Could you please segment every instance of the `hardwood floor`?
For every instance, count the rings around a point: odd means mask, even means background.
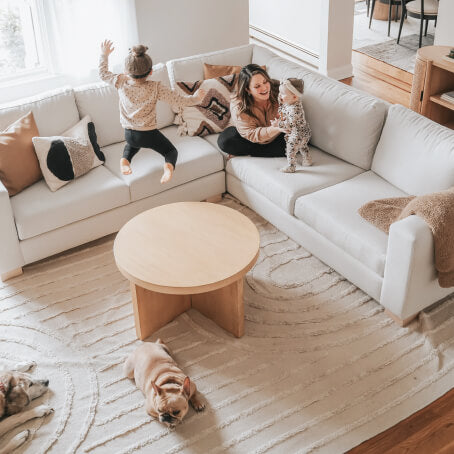
[[[454,454],[454,389],[453,389],[431,404],[392,427],[349,451],[348,454],[398,454],[402,453],[427,454]]]
[[[391,103],[397,103],[409,108],[410,96],[413,74],[387,64],[359,52],[353,51],[352,56],[353,72],[355,76],[341,80],[341,82],[374,95]]]
[[[349,451],[348,454],[408,454],[454,454],[454,388],[431,404],[392,427]],[[353,51],[353,68],[354,76],[340,81],[392,103],[400,103],[408,108],[413,75],[407,72],[386,64],[360,53]]]

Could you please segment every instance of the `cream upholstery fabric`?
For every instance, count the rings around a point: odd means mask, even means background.
[[[124,142],[103,148],[106,159],[105,166],[129,187],[132,202],[156,194],[198,178],[223,170],[224,166],[222,156],[204,139],[198,137],[178,136],[176,126],[171,126],[160,131],[175,145],[178,151],[178,158],[174,175],[170,182],[164,185],[160,183],[164,162],[164,158],[158,153],[150,149],[142,148],[134,157],[131,164],[132,170],[132,175],[122,175],[119,166],[119,162],[123,152]]]
[[[225,172],[218,172],[162,192],[157,195],[126,204],[118,207],[49,231],[20,242],[20,250],[26,263],[30,263],[79,245],[118,231],[126,222],[136,215],[144,211],[164,204],[185,201],[199,201],[221,193],[225,191]],[[0,254],[0,264],[2,259]],[[21,266],[23,262],[17,265]]]
[[[452,293],[453,289],[439,287],[434,265],[434,245],[432,232],[427,224],[419,216],[410,216],[391,225],[389,233],[388,251],[384,276],[385,277],[380,300],[383,305],[393,313],[402,319],[408,318],[433,303]]]
[[[128,187],[108,170],[103,165],[96,168],[55,192],[51,192],[43,180],[38,182],[11,198],[11,204],[13,208],[18,234],[21,240],[33,237],[57,228],[126,204],[130,201]]]
[[[124,130],[120,123],[119,104],[119,99],[117,91],[115,88],[104,83],[96,83],[75,88],[75,99],[81,116],[90,115],[95,126],[99,146],[102,147],[115,143],[124,142]],[[166,103],[158,101],[156,108],[157,116],[157,125],[158,129],[168,126],[172,124],[175,116],[170,106]],[[165,64],[160,64],[153,67],[153,72],[149,79],[160,81],[166,86],[170,86],[167,70]]]
[[[372,172],[368,171],[356,177],[333,186],[299,198],[295,204],[295,215],[350,255],[354,257],[379,275],[383,276],[387,250],[388,236],[383,232],[363,219],[357,212],[358,208],[365,203],[371,200],[388,197],[397,197],[407,195]]]
[[[447,189],[454,185],[454,131],[442,127],[438,124],[402,106],[395,105],[390,108],[372,164],[372,170],[392,184],[408,194],[413,195],[420,195]]]
[[[286,212],[293,214],[295,201],[299,196],[317,191],[355,176],[363,172],[360,168],[347,163],[337,158],[310,146],[314,164],[310,167],[298,167],[297,172],[293,174],[282,173],[278,170],[287,164],[286,158],[270,158],[236,157],[228,161],[226,168],[226,172],[234,176],[268,198]]]
[[[427,15],[427,14],[436,15],[438,12],[438,1],[436,0],[424,0],[424,14]],[[416,13],[421,13],[422,11],[422,5],[421,0],[414,0],[406,4],[406,7],[408,11]]]
[[[248,206],[310,252],[337,271],[343,276],[378,301],[381,293],[383,278],[352,256],[336,245],[328,238],[322,235],[302,221],[284,211],[273,203],[267,198],[246,184],[241,182],[234,176],[227,174],[227,191]]]
[[[30,111],[32,111],[40,134],[42,136],[49,136],[58,135],[78,122],[80,118],[75,101],[74,93],[71,88],[63,88],[53,91],[47,92],[35,97],[22,99],[10,104],[8,104],[0,108],[0,130],[4,130],[9,125]]]
[[[176,81],[197,81],[203,79],[203,63],[229,65],[243,66],[251,63],[252,53],[254,45],[250,44],[239,47],[203,54],[172,60],[167,63],[167,67],[171,86],[174,87]]]
[[[0,275],[20,267],[25,263],[21,253],[13,214],[8,192],[4,185],[0,182],[0,235],[1,241],[0,266]]]

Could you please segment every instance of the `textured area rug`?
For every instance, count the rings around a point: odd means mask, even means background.
[[[402,36],[398,45],[396,40],[391,40],[376,44],[366,46],[355,49],[357,51],[368,55],[374,58],[414,74],[414,69],[416,57],[416,53],[418,49],[419,39],[418,33],[406,36]],[[422,46],[431,46],[434,42],[434,36],[429,34],[422,37]]]
[[[38,362],[32,375],[50,378],[50,391],[33,404],[48,402],[56,410],[52,415],[27,423],[33,435],[20,452],[33,453],[197,453],[336,453],[343,452],[391,426],[434,400],[449,390],[454,382],[454,298],[448,299],[427,311],[406,328],[400,328],[385,316],[380,305],[256,214],[229,197],[221,202],[241,211],[257,225],[261,236],[261,249],[258,262],[245,279],[245,336],[237,340],[193,310],[181,315],[157,333],[170,347],[180,365],[197,384],[208,404],[204,412],[197,414],[191,409],[182,424],[172,431],[147,415],[143,407],[144,399],[132,381],[121,376],[124,358],[140,343],[136,338],[128,283],[117,270],[112,253],[113,237],[25,268],[25,275],[0,285],[0,348],[2,358],[12,362],[31,360]]]

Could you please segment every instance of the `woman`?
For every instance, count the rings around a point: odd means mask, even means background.
[[[286,143],[284,137],[285,130],[276,126],[277,122],[273,121],[278,117],[278,105],[279,82],[272,80],[263,68],[255,64],[250,64],[243,67],[239,75],[237,95],[232,99],[230,107],[234,126],[225,129],[218,137],[218,146],[225,152],[233,156],[242,156],[249,155],[259,157],[278,157],[285,156]]]

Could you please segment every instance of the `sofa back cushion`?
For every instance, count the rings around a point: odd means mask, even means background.
[[[0,107],[0,130],[4,130],[10,125],[30,111],[32,111],[40,135],[45,136],[49,136],[58,135],[79,121],[79,115],[75,101],[74,93],[71,88],[65,87],[65,88],[43,93],[36,97],[22,99]]]
[[[421,195],[447,189],[454,185],[454,131],[444,127],[400,105],[395,105],[389,108],[388,114],[373,161],[372,170],[386,180],[408,194],[415,195]]]
[[[383,125],[387,109],[387,103],[365,93],[358,92],[344,84],[317,74],[296,64],[277,56],[267,49],[256,46],[253,53],[253,63],[267,66],[270,77],[278,79],[293,77],[302,78],[304,82],[303,104],[308,122],[312,130],[311,143],[326,152],[366,170],[370,169],[374,152],[378,142]]]
[[[113,87],[102,82],[86,85],[75,88],[75,98],[81,118],[89,114],[95,126],[99,146],[102,147],[115,143],[124,141],[124,130],[120,124],[119,103],[118,91]],[[156,108],[157,114],[157,125],[158,129],[168,126],[172,124],[175,116],[170,106],[166,103],[158,101]],[[150,78],[151,80],[160,81],[166,86],[170,85],[166,67],[163,63],[153,66],[153,72]]]
[[[242,46],[199,55],[172,60],[167,63],[168,72],[171,86],[174,87],[176,82],[185,81],[197,81],[204,79],[204,69],[203,64],[206,63],[213,65],[222,65],[243,66],[251,63],[252,57],[253,45],[250,44]]]

